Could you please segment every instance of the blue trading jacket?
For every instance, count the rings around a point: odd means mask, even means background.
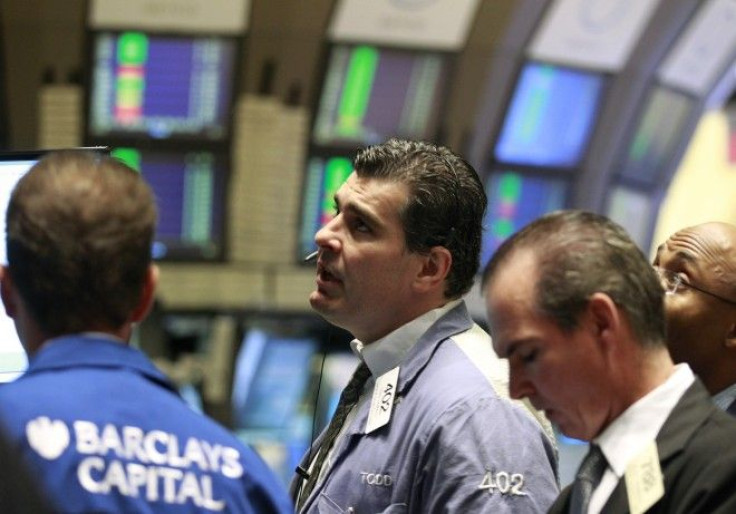
[[[556,455],[553,442],[540,424],[527,409],[508,398],[506,370],[494,386],[502,364],[494,354],[490,337],[473,322],[462,303],[439,319],[418,341],[401,364],[394,411],[388,424],[368,434],[366,427],[370,406],[367,402],[358,412],[335,449],[333,465],[305,502],[301,514],[317,514],[342,512],[422,514],[445,513],[545,513],[558,494]],[[303,481],[298,476],[292,483],[292,496],[297,498]],[[301,467],[310,467],[305,458]]]
[[[14,443],[22,452],[60,512],[157,512],[164,513],[209,512],[284,514],[293,512],[291,502],[271,472],[259,457],[223,427],[189,408],[166,379],[141,352],[118,342],[95,336],[86,335],[59,338],[47,343],[32,359],[25,374],[14,382],[0,387],[0,420]]]

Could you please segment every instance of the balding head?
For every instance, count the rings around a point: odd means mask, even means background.
[[[667,337],[669,349],[675,362],[687,362],[704,382],[711,393],[716,393],[736,382],[736,225],[720,222],[709,222],[682,229],[673,234],[658,248],[654,264],[676,275],[682,283],[677,290],[666,296]]]

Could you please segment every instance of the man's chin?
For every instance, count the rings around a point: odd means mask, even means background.
[[[309,301],[311,308],[324,317],[328,318],[331,312],[335,312],[336,304],[335,300],[329,297],[319,290],[314,290],[309,297]]]
[[[327,297],[315,290],[310,296],[309,299],[310,305],[314,311],[331,324],[345,329],[343,321],[344,321],[343,311],[340,307],[339,302],[333,299]]]

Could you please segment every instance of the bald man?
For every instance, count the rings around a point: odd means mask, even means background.
[[[718,406],[736,416],[736,226],[719,222],[710,222],[683,229],[673,234],[658,248],[654,263],[667,293],[665,299],[668,345],[674,362],[687,362],[704,383]]]

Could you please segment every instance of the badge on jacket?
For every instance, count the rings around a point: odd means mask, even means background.
[[[400,367],[397,366],[376,379],[368,417],[365,429],[366,433],[370,433],[386,425],[390,420],[393,410],[398,382],[399,371]]]
[[[652,441],[628,465],[625,472],[625,478],[630,514],[642,514],[664,496],[664,483],[659,460],[656,442]]]

